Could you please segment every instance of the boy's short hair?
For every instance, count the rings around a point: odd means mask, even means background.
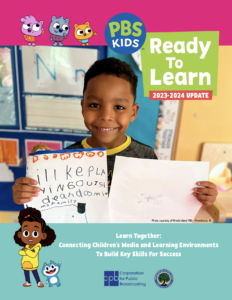
[[[113,75],[126,80],[127,81],[131,84],[131,91],[134,97],[134,102],[136,98],[136,91],[138,79],[130,65],[118,59],[114,58],[110,57],[112,58],[108,58],[96,61],[89,69],[86,73],[84,80],[84,84],[83,95],[85,91],[89,80],[101,74]]]

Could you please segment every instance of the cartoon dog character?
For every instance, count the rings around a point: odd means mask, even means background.
[[[61,262],[59,262],[59,264],[54,263],[56,262],[50,261],[50,264],[44,263],[42,270],[42,274],[47,277],[46,283],[48,283],[50,288],[51,287],[54,285],[56,285],[58,288],[61,284],[60,281],[57,275],[58,274],[60,270]]]
[[[53,46],[58,46],[56,45],[63,46],[62,40],[67,39],[67,36],[70,30],[69,23],[69,19],[64,19],[64,17],[56,18],[54,15],[52,18],[52,21],[49,28],[49,32],[51,33],[50,38],[51,41],[55,41],[54,42]]]
[[[34,16],[30,15],[31,16],[26,16],[25,18],[21,18],[21,22],[23,23],[21,29],[22,33],[24,33],[24,38],[28,43],[29,46],[36,46],[35,41],[35,37],[37,36],[41,36],[39,35],[44,34],[43,23],[45,22],[41,21],[37,21]]]
[[[89,40],[93,35],[97,35],[97,33],[93,33],[93,31],[89,24],[89,22],[84,23],[86,24],[79,25],[75,24],[74,27],[75,29],[74,34],[75,38],[81,42],[82,44],[82,46],[88,46],[89,44],[88,45]]]

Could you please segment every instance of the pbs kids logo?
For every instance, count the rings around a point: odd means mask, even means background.
[[[110,20],[107,24],[105,30],[105,39],[109,47],[114,51],[120,54],[131,54],[139,50],[143,45],[145,41],[146,37],[146,30],[145,26],[141,20],[135,15],[128,13],[123,13],[116,15]]]

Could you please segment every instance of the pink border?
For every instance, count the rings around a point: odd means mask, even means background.
[[[150,1],[146,0],[141,2],[119,0],[112,4],[107,0],[98,1],[89,0],[85,8],[78,2],[73,0],[68,1],[67,4],[60,2],[56,5],[52,2],[41,0],[38,2],[33,2],[28,5],[24,5],[22,1],[13,0],[13,1],[4,2],[4,8],[1,15],[1,24],[7,24],[7,29],[1,32],[0,45],[28,45],[24,39],[21,30],[21,18],[27,15],[33,15],[39,21],[44,21],[44,34],[36,38],[36,45],[52,45],[49,39],[50,34],[48,30],[52,16],[69,18],[71,29],[68,38],[64,42],[64,46],[73,45],[81,46],[81,43],[74,38],[74,24],[82,24],[89,22],[92,29],[98,34],[89,40],[89,46],[98,45],[106,45],[104,34],[105,27],[108,21],[116,14],[126,12],[135,14],[144,22],[147,32],[170,32],[193,31],[220,31],[220,45],[232,45],[231,22],[231,0],[222,0],[214,3],[208,0],[196,0],[191,2],[184,0],[180,0],[174,1],[170,0],[164,1]]]

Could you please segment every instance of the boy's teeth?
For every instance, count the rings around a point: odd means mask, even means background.
[[[113,130],[115,128],[103,128],[99,127],[100,130],[109,131],[109,130]]]

